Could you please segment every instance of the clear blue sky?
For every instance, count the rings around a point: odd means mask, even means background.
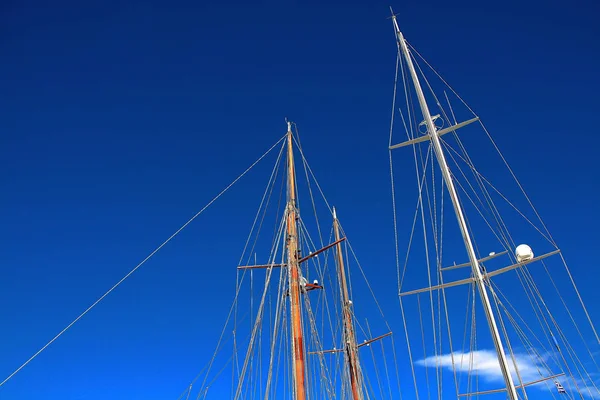
[[[597,113],[600,105],[598,5],[590,1],[468,2],[463,1],[359,2],[262,1],[251,6],[241,3],[126,1],[45,2],[8,0],[0,6],[0,302],[0,379],[4,378],[151,251],[285,132],[284,116],[299,124],[305,149],[330,200],[336,204],[355,246],[378,271],[374,280],[383,285],[395,276],[387,147],[391,96],[396,53],[388,6],[394,7],[406,37],[452,84],[484,120],[509,159],[570,262],[594,318],[600,311],[593,297],[599,275],[593,252],[597,249],[599,214]],[[265,167],[237,187],[76,326],[0,390],[0,399],[175,399],[211,354],[234,289],[235,267],[262,187],[256,188],[269,167]],[[388,292],[386,305],[392,320],[397,309],[395,294]]]

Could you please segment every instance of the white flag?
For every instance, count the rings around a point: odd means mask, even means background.
[[[557,381],[554,381],[554,383],[558,391],[558,393],[566,393],[566,391],[562,385]]]

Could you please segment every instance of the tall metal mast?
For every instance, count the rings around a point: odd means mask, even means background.
[[[291,123],[288,122],[287,142],[288,152],[287,217],[287,237],[286,241],[288,264],[287,262],[289,281],[290,315],[293,358],[295,400],[306,400],[305,373],[304,348],[300,299],[301,290],[297,226],[298,214],[296,204],[296,190]]]
[[[335,242],[337,242],[336,247],[338,271],[341,292],[344,324],[344,343],[348,364],[353,400],[363,400],[361,372],[358,356],[358,349],[355,336],[351,310],[351,304],[349,297],[344,265],[342,249],[339,231],[339,222],[337,218],[335,208],[333,210]]]
[[[441,143],[425,98],[405,40],[399,29],[396,17],[392,16],[393,22],[399,45],[407,64],[418,97],[419,103],[427,128],[430,139],[453,205],[468,255],[475,280],[483,305],[486,317],[492,337],[500,366],[504,379],[509,399],[518,400],[516,389],[508,365],[500,335],[486,288],[483,276],[477,258],[463,212],[442,147]]]

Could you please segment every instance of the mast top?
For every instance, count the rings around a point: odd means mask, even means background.
[[[333,216],[334,220],[337,220],[336,210],[335,207],[331,207],[333,208]]]
[[[288,132],[291,132],[291,123],[289,120],[288,122],[286,117],[287,126],[288,128]]]

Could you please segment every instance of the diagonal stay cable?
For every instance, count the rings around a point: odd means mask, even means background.
[[[234,180],[193,216],[145,258],[131,270],[120,280],[101,296],[91,305],[55,336],[0,383],[0,387],[6,383],[40,354],[48,347],[68,330],[127,279],[167,244],[227,191],[253,168],[257,164],[273,150],[286,136],[283,136],[252,164]]]

